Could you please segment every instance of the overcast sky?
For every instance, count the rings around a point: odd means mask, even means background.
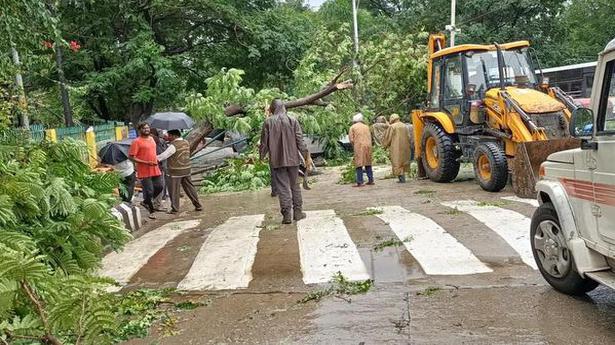
[[[314,7],[318,7],[319,6],[327,0],[309,0],[306,2],[308,2],[310,6]]]

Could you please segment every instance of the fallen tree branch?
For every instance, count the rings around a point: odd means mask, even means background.
[[[305,106],[325,106],[329,104],[321,99],[339,90],[349,89],[353,87],[353,83],[351,79],[340,82],[337,82],[348,69],[348,67],[343,67],[338,73],[327,85],[315,93],[301,98],[285,102],[285,105],[287,109]],[[191,155],[195,154],[200,150],[199,146],[207,135],[212,132],[214,128],[208,121],[204,121],[200,125],[190,132],[186,139],[190,144],[190,151]],[[224,114],[227,116],[245,115],[245,110],[241,105],[231,104],[224,109]]]

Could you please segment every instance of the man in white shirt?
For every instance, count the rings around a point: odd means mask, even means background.
[[[115,172],[116,170],[122,179],[122,183],[125,190],[120,189],[120,195],[123,201],[129,203],[132,201],[136,179],[136,177],[133,163],[128,158],[126,160],[112,166]]]

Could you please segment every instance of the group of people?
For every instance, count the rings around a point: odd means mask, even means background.
[[[272,183],[272,196],[279,197],[280,211],[283,217],[282,223],[287,224],[304,219],[307,215],[302,211],[303,205],[301,190],[298,183],[301,162],[311,162],[305,165],[309,171],[312,166],[310,156],[304,141],[301,127],[298,121],[288,115],[283,101],[275,99],[266,111],[268,116],[262,127],[259,150],[261,161],[268,156],[271,171]],[[406,182],[406,173],[410,170],[412,133],[411,128],[402,122],[397,114],[390,115],[388,122],[383,116],[378,117],[375,124],[371,128],[365,123],[363,115],[359,113],[353,117],[353,123],[349,131],[349,139],[354,149],[354,164],[356,168],[356,187],[362,187],[366,185],[374,185],[374,179],[372,167],[372,153],[373,141],[389,150],[393,173],[401,184]],[[363,182],[365,172],[368,179],[367,183]]]
[[[137,177],[141,182],[143,194],[143,205],[149,212],[149,217],[154,218],[155,211],[167,211],[172,214],[178,213],[180,206],[180,186],[194,206],[196,211],[202,211],[202,206],[198,198],[198,194],[191,178],[190,144],[183,139],[179,130],[169,130],[165,139],[161,138],[158,131],[152,128],[146,123],[141,123],[137,126],[138,136],[132,143],[129,150],[129,159],[114,166],[122,178],[125,189],[122,194],[122,199],[128,202],[132,200]],[[161,210],[161,201],[168,194],[170,201],[170,210]]]
[[[389,155],[392,167],[392,174],[397,177],[399,183],[406,183],[406,175],[409,171],[412,152],[411,148],[412,134],[411,128],[402,122],[398,114],[392,114],[389,118],[388,123],[384,116],[379,116],[371,128],[365,123],[363,115],[359,113],[353,117],[353,124],[350,128],[349,133],[349,138],[350,142],[353,146],[354,156],[354,164],[356,168],[356,182],[355,187],[362,187],[366,185],[374,185],[374,179],[372,167],[372,156],[373,142],[389,150]],[[364,174],[367,174],[368,182],[364,183]]]
[[[182,138],[180,130],[169,130],[165,138],[161,137],[156,129],[151,129],[147,123],[141,123],[137,126],[138,136],[132,143],[129,152],[129,160],[117,164],[115,168],[121,175],[125,189],[122,194],[123,200],[131,202],[136,179],[140,179],[143,189],[143,205],[150,212],[150,218],[154,218],[154,213],[160,210],[160,201],[167,192],[171,203],[168,213],[178,213],[180,205],[180,186],[193,204],[197,212],[202,210],[197,191],[191,179],[190,144]],[[261,160],[268,157],[271,170],[272,184],[272,196],[278,196],[283,225],[288,224],[305,218],[301,191],[298,181],[300,174],[309,174],[313,165],[298,121],[288,115],[283,101],[275,98],[266,111],[268,116],[262,127],[259,151]],[[372,154],[373,142],[389,150],[393,173],[402,184],[406,181],[405,174],[409,171],[411,156],[411,130],[402,122],[397,114],[391,115],[388,121],[381,115],[371,127],[365,123],[363,115],[359,113],[353,117],[353,123],[349,131],[349,138],[354,150],[354,164],[356,168],[356,188],[374,184],[372,165]],[[367,173],[367,184],[363,179]],[[303,165],[307,171],[299,169]]]

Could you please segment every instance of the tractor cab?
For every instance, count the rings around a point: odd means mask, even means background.
[[[480,45],[463,45],[443,49],[432,54],[431,74],[431,86],[427,111],[443,111],[448,114],[456,125],[464,125],[481,124],[485,122],[483,107],[483,102],[497,101],[497,90],[504,88],[510,88],[533,89],[539,87],[538,79],[534,72],[528,52],[529,42],[521,41],[502,45],[499,53],[496,46]]]

